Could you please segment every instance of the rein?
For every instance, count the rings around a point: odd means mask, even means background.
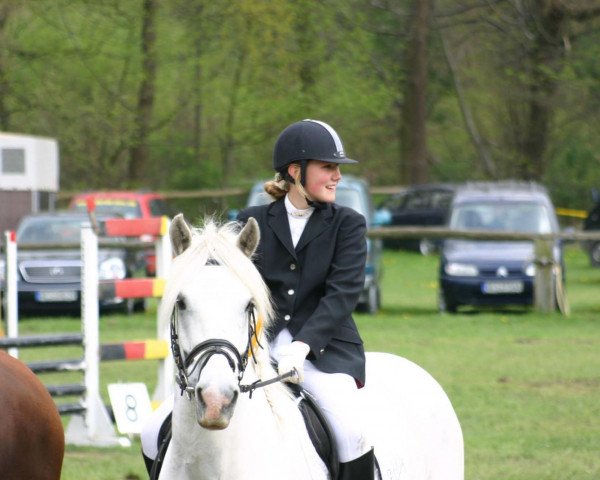
[[[242,393],[248,392],[251,399],[254,390],[283,380],[296,374],[295,369],[265,381],[258,380],[250,384],[240,384],[250,356],[256,362],[254,351],[257,347],[263,348],[258,338],[262,325],[260,318],[257,326],[254,303],[250,303],[246,309],[248,317],[248,342],[243,356],[232,343],[224,339],[210,339],[197,344],[184,358],[179,344],[178,325],[178,306],[174,307],[171,317],[170,327],[171,349],[177,371],[176,381],[181,391],[181,396],[185,392],[190,400],[195,394],[195,389],[189,385],[189,377],[197,368],[201,372],[210,358],[216,354],[223,355],[227,360],[229,365],[233,372],[237,371],[238,385]]]

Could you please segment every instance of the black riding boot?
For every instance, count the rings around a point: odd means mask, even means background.
[[[374,480],[375,457],[373,448],[372,449],[360,457],[349,462],[344,463],[340,463],[340,466],[338,480]]]
[[[154,460],[148,457],[142,452],[143,459],[148,473],[150,475],[154,461]]]

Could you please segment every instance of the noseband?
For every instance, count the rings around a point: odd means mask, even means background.
[[[197,368],[200,375],[210,358],[216,354],[224,356],[233,372],[237,372],[238,381],[241,391],[249,391],[240,383],[247,365],[249,356],[254,356],[254,345],[261,347],[258,338],[254,305],[251,301],[245,310],[248,317],[248,342],[243,356],[232,343],[224,339],[210,339],[197,344],[184,358],[179,344],[178,323],[179,310],[176,305],[172,311],[170,326],[171,348],[177,372],[176,381],[180,388],[182,396],[185,391],[190,399],[194,394],[194,388],[190,386],[189,377]]]
[[[171,317],[170,327],[171,343],[171,348],[177,372],[176,381],[180,388],[182,396],[185,391],[190,401],[195,395],[195,389],[189,385],[189,376],[198,368],[200,373],[212,355],[219,354],[225,356],[231,369],[238,372],[238,385],[242,393],[248,392],[251,399],[254,390],[283,380],[297,374],[295,369],[264,381],[259,380],[247,385],[240,384],[250,356],[256,362],[254,351],[255,346],[263,348],[258,338],[262,325],[260,318],[257,326],[254,303],[250,302],[245,310],[248,316],[248,342],[243,356],[232,343],[224,339],[209,339],[198,344],[188,353],[184,359],[179,345],[178,326],[178,306],[174,307]],[[192,366],[191,372],[188,370]]]

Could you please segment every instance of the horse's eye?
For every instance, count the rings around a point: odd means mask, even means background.
[[[177,308],[180,310],[184,310],[186,309],[186,305],[185,301],[182,297],[178,297],[176,301]]]

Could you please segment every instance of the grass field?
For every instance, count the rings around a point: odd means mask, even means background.
[[[533,480],[600,479],[600,269],[589,268],[586,257],[575,245],[567,248],[567,291],[571,309],[569,318],[558,314],[542,315],[529,310],[471,311],[450,315],[437,313],[436,256],[426,257],[407,252],[385,252],[384,260],[383,310],[376,316],[356,315],[368,350],[393,352],[414,361],[429,371],[445,388],[456,410],[463,429],[466,457],[466,479],[471,480]],[[64,480],[109,480],[147,478],[136,439],[132,447],[103,449],[67,447],[63,473]],[[151,338],[156,335],[153,305],[148,314],[129,317],[114,315],[101,317],[101,340],[105,342]],[[147,362],[103,363],[101,369],[102,393],[108,401],[106,383],[122,381],[145,381],[151,393],[156,380],[155,364]],[[80,330],[79,321],[73,318],[37,319],[23,319],[20,325],[21,334]],[[24,359],[74,357],[79,350],[64,348],[53,351],[21,351]],[[64,383],[64,376],[57,374],[43,378],[46,383]]]

